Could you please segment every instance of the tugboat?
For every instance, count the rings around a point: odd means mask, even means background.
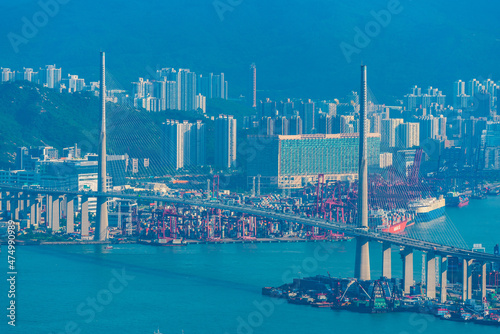
[[[456,207],[460,208],[468,205],[469,203],[469,198],[467,195],[461,194],[457,192],[448,192],[446,196],[446,206],[455,207]]]

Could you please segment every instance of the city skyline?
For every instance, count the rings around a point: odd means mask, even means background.
[[[6,279],[0,281],[1,301],[5,306],[0,333],[223,333],[227,334],[328,333],[444,333],[490,334],[500,329],[500,68],[496,56],[500,51],[498,3],[485,0],[448,3],[396,0],[311,1],[253,0],[113,2],[53,0],[0,0],[0,33],[0,202],[0,254]]]

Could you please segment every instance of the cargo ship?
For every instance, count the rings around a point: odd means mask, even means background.
[[[414,213],[415,217],[415,221],[426,222],[440,217],[444,215],[445,211],[446,200],[441,195],[438,199],[434,197],[422,199],[415,200],[408,203],[408,209]]]
[[[370,211],[369,218],[369,223],[375,230],[388,233],[400,233],[404,231],[407,225],[412,219],[411,215],[404,210],[390,211],[386,211],[382,209]]]
[[[467,195],[461,194],[457,192],[448,192],[446,196],[446,206],[455,207],[456,207],[460,208],[468,205],[469,203],[469,198]]]

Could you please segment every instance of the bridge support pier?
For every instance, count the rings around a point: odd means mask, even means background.
[[[19,212],[23,212],[25,208],[25,199],[23,198],[24,194],[21,192],[19,192],[18,195],[18,206]]]
[[[441,276],[440,300],[441,303],[445,303],[447,300],[447,277],[448,261],[447,256],[443,255],[441,258],[441,264],[440,268]]]
[[[487,284],[486,279],[487,273],[486,262],[483,262],[481,268],[481,297],[482,302],[484,302],[486,298],[487,288]]]
[[[413,249],[409,249],[407,248],[402,251],[401,256],[402,254],[403,266],[403,271],[404,293],[408,295],[411,291],[411,286],[412,286],[414,282],[413,273]]]
[[[360,280],[371,280],[370,271],[369,248],[369,240],[364,237],[356,237],[356,250],[355,273],[355,277]]]
[[[47,228],[52,228],[52,221],[53,207],[53,203],[52,196],[50,195],[46,195],[46,200],[45,219],[45,223]]]
[[[472,295],[472,264],[473,260],[471,260],[463,259],[463,287],[462,298],[463,302],[468,301],[466,300],[471,299]]]
[[[5,195],[5,205],[4,210],[10,212],[11,210],[11,198],[10,200],[11,195],[10,192],[6,192]]]
[[[29,202],[30,212],[30,226],[33,227],[37,227],[38,225],[36,218],[37,220],[37,202],[36,197],[35,195],[31,195],[30,204]]]
[[[67,216],[67,195],[62,195],[60,198],[60,218],[66,218]]]
[[[435,299],[436,297],[436,268],[435,270],[436,262],[436,258],[434,253],[428,252],[426,258],[426,274],[427,272],[426,281],[426,296],[431,299]]]
[[[52,230],[53,232],[57,232],[60,228],[60,198],[58,197],[54,199],[53,198],[52,207],[52,212],[51,219],[52,217],[51,224]]]
[[[463,259],[462,268],[463,266],[462,275],[462,288],[462,301],[465,302],[467,298],[467,260],[465,259]]]
[[[30,222],[32,227],[36,228],[40,225],[41,215],[40,198],[36,195],[32,195],[30,201]]]
[[[36,214],[36,224],[37,224],[36,228],[38,228],[39,225],[40,227],[42,215],[42,205],[43,197],[40,197],[40,195],[38,195],[36,201],[36,209],[37,207]]]
[[[88,197],[82,197],[81,200],[81,237],[88,237],[89,235],[89,231],[90,223],[89,225],[88,201],[89,201]]]
[[[19,194],[15,194],[14,192],[11,197],[10,209],[11,213],[11,219],[15,221],[19,221]]]
[[[392,263],[391,244],[387,242],[384,242],[382,246],[383,247],[382,252],[382,276],[388,278],[386,279],[391,279],[392,277]]]
[[[469,260],[468,262],[467,269],[467,299],[472,299],[472,289],[473,291],[472,282],[472,268],[473,260]]]
[[[66,201],[66,224],[67,228],[66,229],[66,233],[74,233],[74,197],[72,196],[65,196]]]

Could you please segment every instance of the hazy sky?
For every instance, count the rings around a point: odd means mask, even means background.
[[[0,66],[13,68],[36,67],[51,63],[63,67],[63,74],[78,74],[88,81],[97,80],[98,53],[101,48],[107,52],[108,69],[122,87],[129,90],[131,81],[159,67],[169,66],[190,68],[197,72],[224,72],[230,83],[230,96],[234,97],[246,91],[248,65],[253,62],[257,63],[259,97],[287,97],[336,98],[358,89],[360,62],[369,65],[369,85],[380,102],[391,102],[391,96],[401,97],[415,83],[424,87],[431,85],[449,94],[454,80],[491,77],[500,80],[498,57],[500,49],[500,3],[496,1],[448,1],[372,0],[368,1],[298,0],[277,1],[263,0],[173,0],[164,1],[72,0],[10,1],[0,0],[1,17],[0,24]]]

